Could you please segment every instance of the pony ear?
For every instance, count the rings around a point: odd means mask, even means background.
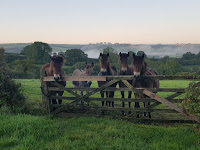
[[[135,53],[133,53],[133,58],[135,58]]]
[[[100,56],[102,56],[102,53],[100,53]]]
[[[50,56],[51,61],[54,61],[54,57],[52,56]]]
[[[108,58],[109,57],[109,53],[107,53]]]
[[[120,58],[121,56],[121,51],[119,54]]]
[[[92,62],[92,67],[94,67],[94,62]]]
[[[127,55],[129,58],[129,51]]]
[[[143,52],[142,58],[144,59],[144,55],[145,56]]]

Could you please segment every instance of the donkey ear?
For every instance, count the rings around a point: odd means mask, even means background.
[[[109,53],[107,53],[107,56],[109,56]]]
[[[135,53],[133,53],[133,58],[135,58]]]
[[[92,62],[92,67],[94,67],[94,62]]]
[[[129,51],[127,55],[129,58]]]
[[[120,58],[121,56],[121,51],[119,54]]]
[[[100,53],[100,56],[102,56],[102,53]]]

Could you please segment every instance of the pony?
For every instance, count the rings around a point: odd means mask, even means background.
[[[113,75],[117,75],[117,71],[116,67],[110,65],[109,54],[110,53],[104,54],[100,53],[100,73],[99,71],[98,76],[104,76]],[[106,97],[113,98],[114,96],[114,91],[106,91]],[[100,87],[109,81],[98,81],[98,86]],[[101,97],[104,98],[104,91],[100,91]],[[106,107],[107,105],[111,106],[111,102],[106,101]],[[117,83],[115,83],[110,86],[108,87],[116,87]],[[112,107],[114,107],[114,103],[112,100]],[[102,106],[104,106],[104,101],[102,101]]]
[[[138,88],[159,88],[159,80],[153,79],[141,79],[140,76],[143,75],[158,75],[158,74],[154,69],[150,68],[147,67],[147,63],[144,60],[144,54],[141,56],[136,56],[134,53],[133,56],[133,63],[132,61],[133,74],[135,79],[132,83],[133,87]],[[149,97],[141,93],[134,93],[136,99],[137,98],[146,98]],[[135,102],[135,108],[139,108],[140,107],[139,102]],[[144,107],[148,107],[146,106],[150,105],[150,102],[142,102],[144,103]],[[151,115],[149,111],[148,114],[145,112],[144,113],[144,116],[149,116],[150,119],[151,117]],[[139,114],[137,116],[139,119]]]
[[[133,71],[131,70],[133,70],[131,65],[128,65],[129,52],[127,53],[121,53],[120,51],[119,56],[120,70],[119,75],[133,75]],[[119,87],[122,88],[122,87],[126,87],[126,86],[121,80],[119,83]],[[128,94],[128,98],[131,98],[132,91],[129,91]],[[121,97],[124,98],[124,91],[121,91]],[[125,103],[123,101],[122,103],[122,107],[125,107]],[[132,84],[132,80],[128,80],[129,83]],[[131,107],[131,102],[129,102],[129,107]]]
[[[47,76],[54,76],[54,80],[65,87],[66,85],[66,81],[59,81],[61,78],[62,77],[66,75],[63,69],[62,68],[62,67],[64,63],[64,58],[61,56],[54,56],[52,57],[51,58],[51,62],[46,64],[41,67],[41,71],[45,71]],[[65,91],[50,91],[50,95],[56,96],[57,93],[59,95],[57,96],[62,96],[64,92]],[[55,85],[52,85],[50,82],[46,84],[50,87],[55,87]],[[57,104],[57,103],[56,99],[52,99],[52,104]],[[59,99],[58,102],[60,104],[62,103],[62,99]]]
[[[72,76],[91,76],[93,72],[94,65],[93,61],[91,64],[87,64],[87,61],[85,64],[85,70],[76,69],[73,73]],[[82,88],[87,87],[89,88],[91,86],[92,82],[90,81],[74,81],[72,82],[75,88]],[[81,96],[83,96],[83,91],[80,91]],[[83,104],[85,103],[81,101],[82,105]],[[86,93],[88,93],[87,91]]]

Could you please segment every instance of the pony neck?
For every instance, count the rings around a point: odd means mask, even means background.
[[[107,70],[107,75],[112,75],[113,73],[113,71],[110,65],[108,65]]]
[[[92,73],[86,70],[84,72],[87,74],[85,75],[90,75],[88,76],[92,75]]]
[[[49,69],[52,74],[53,74],[52,63],[51,61],[50,64],[50,68]]]
[[[142,67],[141,75],[144,75],[147,69],[147,65],[145,61],[144,62],[144,63]]]

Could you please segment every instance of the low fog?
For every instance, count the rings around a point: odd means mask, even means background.
[[[181,57],[184,53],[189,52],[194,53],[196,54],[200,52],[200,44],[185,44],[167,45],[163,45],[159,44],[155,45],[148,45],[144,44],[140,45],[122,44],[92,44],[88,45],[85,45],[81,47],[80,47],[84,52],[88,54],[88,57],[93,58],[98,58],[100,52],[103,52],[103,49],[107,47],[111,47],[115,49],[118,53],[121,52],[126,52],[131,51],[135,52],[140,51],[144,51],[147,55],[149,57],[155,57],[160,58],[165,56],[176,57]]]

